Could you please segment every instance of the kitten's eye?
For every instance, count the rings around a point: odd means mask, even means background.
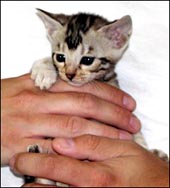
[[[80,64],[87,65],[91,65],[93,62],[95,58],[93,57],[89,57],[85,56],[84,58],[83,56],[80,62]]]
[[[56,60],[59,62],[65,62],[65,55],[63,54],[56,54]]]

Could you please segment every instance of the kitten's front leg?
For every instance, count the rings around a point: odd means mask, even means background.
[[[41,90],[46,89],[48,89],[56,82],[58,74],[57,71],[52,62],[52,59],[50,58],[44,58],[35,62],[32,67],[31,72],[31,77],[34,81],[35,79],[35,85],[39,87],[40,87]]]

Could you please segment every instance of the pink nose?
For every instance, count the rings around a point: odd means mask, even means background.
[[[69,74],[71,73],[66,73],[66,77],[70,80],[72,80],[75,76],[76,74],[75,73]]]

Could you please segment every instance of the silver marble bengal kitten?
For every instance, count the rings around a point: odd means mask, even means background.
[[[31,78],[35,81],[35,85],[42,89],[48,89],[57,81],[58,77],[74,86],[80,86],[84,84],[89,83],[94,80],[98,80],[103,81],[116,87],[118,87],[118,83],[116,79],[115,66],[118,61],[124,53],[127,48],[132,32],[132,21],[130,16],[125,16],[120,19],[111,22],[104,18],[98,15],[81,13],[73,15],[55,14],[49,13],[43,10],[38,9],[37,13],[43,22],[47,31],[47,35],[51,45],[51,57],[44,58],[35,62],[32,67]],[[139,133],[134,136],[134,141],[145,147],[147,146],[141,133]],[[40,148],[36,145],[27,147],[29,152],[39,152]],[[26,177],[26,179],[32,181],[31,177]]]

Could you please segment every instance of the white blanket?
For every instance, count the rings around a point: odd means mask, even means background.
[[[117,71],[121,88],[131,94],[137,101],[137,108],[135,113],[140,119],[142,123],[142,131],[144,134],[148,144],[149,148],[156,148],[161,149],[167,153],[169,152],[169,67],[169,61],[168,57],[169,51],[169,14],[169,2],[163,1],[158,2],[154,1],[150,2],[135,2],[129,1],[125,2],[111,1],[98,1],[94,2],[88,1],[87,2],[73,1],[65,2],[59,1],[49,2],[45,1],[19,2],[9,2],[1,1],[2,9],[2,67],[1,72],[2,78],[16,76],[23,74],[29,71],[34,60],[50,55],[50,46],[45,36],[45,30],[43,25],[39,19],[35,16],[35,8],[41,8],[50,12],[63,13],[69,14],[79,12],[81,11],[99,14],[111,20],[116,19],[128,14],[133,18],[133,34],[129,49],[119,63]],[[1,179],[2,177],[1,187],[16,187],[22,185],[22,179],[16,177],[10,172],[8,168],[1,168]]]

